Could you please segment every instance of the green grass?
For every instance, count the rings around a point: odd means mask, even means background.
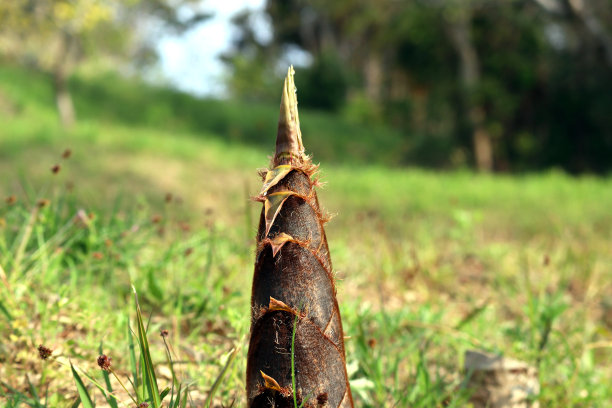
[[[69,406],[80,396],[69,366],[73,362],[95,406],[107,406],[107,398],[84,374],[105,385],[104,373],[95,366],[101,343],[121,381],[138,383],[139,345],[131,284],[137,289],[158,389],[188,384],[189,406],[203,406],[212,389],[214,406],[245,406],[244,376],[250,312],[249,303],[255,235],[259,206],[248,199],[260,189],[255,169],[266,165],[273,146],[276,107],[258,107],[241,122],[238,104],[184,101],[185,118],[169,110],[176,93],[117,82],[107,94],[108,80],[79,80],[74,83],[88,91],[77,92],[77,110],[83,113],[81,122],[69,133],[58,126],[47,81],[9,68],[0,70],[0,123],[0,280],[0,405]],[[372,166],[339,147],[350,137],[350,125],[308,111],[302,115],[305,145],[319,145],[314,153],[326,185],[319,196],[323,206],[336,215],[326,228],[338,282],[338,295],[345,329],[348,365],[357,406],[465,406],[469,394],[462,386],[463,353],[471,348],[499,352],[538,367],[542,390],[539,399],[541,406],[610,407],[612,374],[608,364],[612,357],[612,210],[612,179],[590,177],[572,178],[557,172],[519,176],[491,176],[460,172],[442,173],[384,166],[385,156],[372,153]],[[199,115],[206,116],[210,110],[229,111],[218,129],[177,122]],[[264,122],[255,142],[232,137],[232,125],[253,133],[251,116]],[[39,360],[36,349],[40,343],[54,349],[53,358],[63,364]],[[340,132],[338,140],[324,139],[306,126],[318,126]],[[112,376],[109,383],[122,404],[132,401]],[[120,118],[121,107],[131,98],[143,108],[140,116],[131,108]],[[69,159],[60,158],[66,147],[73,152]],[[62,168],[57,175],[49,170],[58,162]],[[164,328],[170,332],[165,339],[157,334]],[[4,200],[12,195],[17,201],[11,205]],[[141,380],[140,395],[148,394]],[[50,202],[39,209],[40,199]],[[107,106],[116,97],[117,106]]]
[[[212,99],[197,99],[188,95],[167,89],[145,86],[141,82],[122,79],[115,74],[108,74],[92,80],[82,77],[74,77],[70,84],[80,120],[106,124],[121,125],[129,128],[162,129],[170,133],[190,133],[199,138],[215,139],[225,144],[248,146],[264,154],[270,154],[270,137],[274,137],[278,121],[279,105],[248,104],[236,101],[224,102]],[[305,134],[309,134],[309,151],[322,161],[335,162],[346,161],[352,163],[379,163],[387,165],[400,165],[405,160],[403,155],[408,147],[400,133],[380,125],[353,123],[322,112],[301,110],[302,129]],[[0,81],[3,85],[2,94],[10,99],[9,110],[25,113],[32,111],[50,113],[48,107],[53,104],[54,98],[51,83],[38,73],[24,71],[14,67],[0,66]],[[47,132],[38,128],[36,133],[40,136]]]

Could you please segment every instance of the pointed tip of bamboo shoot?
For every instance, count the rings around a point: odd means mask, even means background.
[[[284,82],[283,91],[281,98],[280,114],[276,144],[276,151],[274,159],[274,165],[283,164],[297,158],[298,162],[305,158],[301,135],[298,112],[296,89],[294,79],[294,71],[293,66],[290,66]]]

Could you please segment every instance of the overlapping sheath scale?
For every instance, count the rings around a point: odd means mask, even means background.
[[[257,247],[251,300],[252,320],[247,366],[247,394],[249,407],[294,407],[295,402],[304,407],[354,407],[346,370],[342,325],[337,301],[330,257],[324,227],[325,218],[319,205],[313,179],[316,168],[305,154],[300,129],[293,68],[290,68],[283,87],[275,153],[270,170],[264,176],[264,182],[258,199],[264,202],[257,237]]]

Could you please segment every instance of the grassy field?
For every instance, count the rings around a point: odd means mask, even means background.
[[[151,352],[160,388],[172,385],[173,371],[189,390],[189,406],[202,406],[216,380],[220,379],[213,406],[245,406],[244,378],[250,314],[249,302],[259,204],[249,201],[261,185],[255,169],[266,166],[274,145],[277,107],[250,108],[228,102],[198,101],[173,93],[109,79],[80,79],[73,82],[80,122],[68,132],[57,126],[50,85],[43,77],[4,67],[0,71],[0,275],[0,405],[70,407],[79,396],[68,363],[75,365],[97,406],[108,406],[105,397],[84,374],[103,385],[104,373],[95,366],[100,349],[111,358],[116,374],[127,384],[132,372],[129,325],[137,326],[131,283],[136,288],[148,328]],[[612,407],[612,178],[571,177],[556,172],[517,176],[487,176],[464,171],[439,173],[399,167],[402,142],[392,131],[359,126],[319,113],[303,112],[304,142],[319,162],[325,186],[319,199],[335,217],[326,227],[337,279],[353,393],[360,407],[403,407],[466,406],[468,392],[462,387],[464,351],[474,349],[496,352],[528,362],[539,369],[541,407]],[[114,377],[109,380],[123,406],[135,406]],[[54,350],[52,358],[41,362],[36,349],[41,343]],[[172,350],[173,367],[166,363],[164,339]]]

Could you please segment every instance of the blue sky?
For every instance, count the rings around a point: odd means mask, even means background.
[[[247,8],[260,12],[256,22],[259,34],[264,38],[271,35],[269,26],[261,13],[265,0],[217,0],[204,2],[204,10],[214,12],[214,17],[201,24],[188,32],[180,36],[165,36],[160,39],[158,47],[161,57],[161,67],[162,75],[174,86],[181,90],[198,95],[224,96],[225,91],[223,84],[223,65],[218,59],[219,54],[229,49],[234,33],[231,24],[231,18],[238,12]]]

